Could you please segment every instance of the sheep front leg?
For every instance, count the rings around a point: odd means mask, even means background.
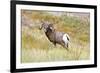
[[[54,42],[53,43],[56,47],[56,42]]]

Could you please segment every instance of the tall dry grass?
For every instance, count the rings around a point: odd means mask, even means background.
[[[22,53],[21,57],[22,63],[33,62],[38,62],[55,61],[62,61],[79,60],[86,60],[90,58],[90,45],[89,47],[90,41],[90,29],[89,14],[87,13],[77,13],[61,12],[56,12],[40,11],[34,11],[22,10],[22,17],[26,16],[24,17],[26,18],[25,22],[28,21],[27,25],[24,25],[24,22],[22,22],[22,49],[21,53]],[[68,33],[71,39],[70,42],[69,51],[66,50],[66,49],[59,45],[55,46],[49,41],[45,34],[43,30],[40,30],[38,29],[41,23],[41,21],[48,21],[54,24],[54,26],[56,30]]]

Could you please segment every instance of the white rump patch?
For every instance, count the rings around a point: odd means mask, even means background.
[[[70,38],[68,34],[64,34],[63,37],[63,41],[65,42],[66,46],[69,42]],[[69,39],[69,40],[67,39],[68,37]]]

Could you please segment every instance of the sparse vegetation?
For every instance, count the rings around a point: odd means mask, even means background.
[[[22,56],[21,54],[22,63],[38,62],[55,61],[61,61],[78,60],[85,60],[89,59],[90,55],[90,38],[90,29],[89,14],[87,13],[77,13],[61,12],[54,12],[40,11],[36,11],[22,10],[22,17],[24,16],[28,19],[25,21],[30,21],[29,24],[25,25],[24,25],[22,21],[22,51],[21,50]],[[43,31],[38,29],[41,23],[41,19],[43,21],[48,21],[54,24],[55,29],[61,31],[63,31],[69,34],[70,38],[71,38],[69,47],[69,51],[66,50],[66,49],[59,45],[55,46],[48,40]],[[31,22],[31,26],[30,24]],[[74,16],[71,16],[72,15]]]

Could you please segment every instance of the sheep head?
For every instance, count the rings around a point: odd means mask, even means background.
[[[46,32],[49,31],[47,30],[54,31],[54,29],[53,24],[52,24],[48,22],[42,22],[42,24],[40,28],[40,30],[43,29],[45,33]]]

